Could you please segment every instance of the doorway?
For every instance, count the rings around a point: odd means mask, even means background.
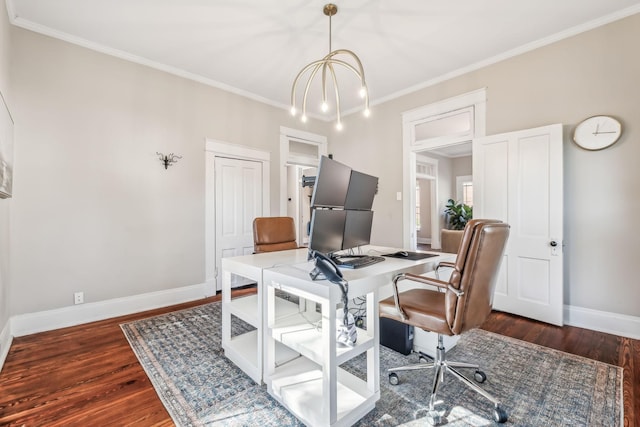
[[[434,201],[428,208],[430,212],[430,225],[431,244],[434,249],[440,249],[440,231],[444,225],[443,212],[448,198],[456,198],[455,182],[456,176],[471,175],[470,171],[459,172],[461,162],[452,159],[467,157],[462,163],[471,163],[471,139],[485,135],[486,105],[486,89],[479,90],[451,98],[403,113],[403,191],[405,195],[403,210],[403,244],[405,248],[416,249],[418,241],[416,210],[417,202],[416,184],[424,168],[424,157],[437,161],[437,173],[426,173],[432,177],[434,190],[431,197]],[[420,205],[421,210],[427,208]]]
[[[305,246],[308,242],[307,226],[310,221],[310,199],[312,187],[302,185],[303,177],[315,176],[316,170],[322,155],[327,155],[327,138],[324,136],[285,127],[281,127],[280,142],[280,157],[281,161],[280,190],[281,197],[280,210],[280,215],[293,217],[295,222],[298,245]]]

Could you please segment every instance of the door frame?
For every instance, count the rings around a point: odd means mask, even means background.
[[[328,144],[326,136],[281,126],[280,131],[280,196],[279,211],[281,216],[287,216],[288,190],[287,192],[288,175],[287,166],[318,167],[321,155],[328,155]],[[313,146],[317,152],[316,156],[295,154],[291,152],[290,147],[291,142]],[[294,218],[297,234],[298,245],[301,245],[304,239],[300,231],[304,228],[299,222],[299,212]],[[291,194],[293,200],[292,201],[296,206],[296,211],[298,211],[299,199],[302,192],[302,187],[300,186],[295,194]]]
[[[262,209],[264,216],[270,216],[270,166],[271,156],[270,152],[217,140],[206,138],[205,143],[205,267],[205,296],[211,296],[216,294],[218,273],[216,269],[216,221],[215,214],[216,210],[215,173],[215,157],[222,157],[259,162],[262,164],[262,184],[263,204]]]
[[[433,149],[455,145],[463,141],[471,140],[476,137],[485,136],[486,132],[486,87],[477,90],[456,96],[402,113],[403,130],[403,248],[415,250],[417,246],[417,240],[415,214],[416,170],[417,153]],[[423,122],[428,118],[452,111],[461,109],[473,106],[473,125],[469,135],[460,135],[459,140],[445,137],[416,141],[415,126]],[[439,208],[436,202],[432,207],[432,236],[439,233]]]

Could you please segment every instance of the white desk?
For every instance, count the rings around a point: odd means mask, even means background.
[[[222,346],[225,352],[225,356],[231,360],[256,382],[260,384],[263,379],[263,346],[266,302],[263,289],[263,270],[270,268],[295,263],[304,263],[307,259],[307,250],[303,249],[291,250],[233,257],[222,259]],[[231,299],[231,291],[232,273],[252,280],[257,283],[257,294]],[[253,331],[232,337],[231,332],[232,316],[236,316],[257,329]],[[290,303],[279,298],[279,312],[297,312],[298,306]],[[282,346],[283,358],[292,358],[291,352]]]
[[[358,339],[355,347],[343,347],[336,342],[336,309],[341,300],[340,287],[325,280],[313,281],[308,277],[314,263],[306,261],[307,249],[296,250],[223,259],[223,345],[225,355],[257,382],[264,379],[270,394],[307,425],[316,426],[350,426],[372,409],[380,396],[379,373],[378,289],[391,283],[397,273],[422,274],[432,270],[439,261],[452,259],[455,255],[447,254],[415,261],[393,258],[356,270],[342,269],[345,278],[349,283],[349,299],[366,295],[367,317],[367,329],[358,329]],[[258,283],[258,293],[253,297],[230,299],[230,273],[250,278]],[[365,351],[367,355],[367,375],[366,382],[357,378],[337,366]],[[231,313],[257,327],[255,332],[231,338],[230,333]],[[311,304],[296,305],[275,297],[276,288],[299,297],[303,300],[320,304],[320,313],[308,308]],[[387,253],[396,251],[392,248],[366,247],[363,252]],[[321,331],[311,328],[309,320],[318,320],[322,326]]]

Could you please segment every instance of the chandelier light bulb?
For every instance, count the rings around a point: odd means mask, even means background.
[[[336,125],[336,129],[339,131],[343,130],[343,127],[342,122],[338,121]]]
[[[361,87],[361,88],[359,92],[360,97],[363,98],[367,95],[367,91],[365,87]]]
[[[301,121],[304,123],[308,122],[307,121],[307,116],[303,114],[301,117]]]
[[[292,106],[290,110],[291,115],[294,116],[296,115],[297,111],[296,107],[294,106]]]
[[[371,113],[370,114],[370,110],[371,109],[367,108],[363,111],[363,115],[366,117],[369,117]]]
[[[326,113],[328,111],[329,107],[326,101],[324,101],[321,105],[321,110]]]

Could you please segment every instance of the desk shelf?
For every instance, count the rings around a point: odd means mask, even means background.
[[[361,296],[366,296],[368,317],[367,329],[357,328],[357,339],[353,348],[336,342],[337,326],[342,321],[343,311],[339,306],[342,300],[340,288],[326,281],[309,282],[308,275],[303,275],[299,278],[287,273],[272,270],[265,273],[264,280],[267,302],[267,349],[265,374],[268,392],[307,425],[332,427],[351,426],[375,407],[375,403],[379,398],[379,354],[377,324],[377,285],[363,283],[350,288],[350,299]],[[279,311],[276,294],[276,289],[299,297],[311,303],[296,313],[285,315]],[[341,364],[363,353],[367,356],[365,379],[361,379],[340,368]],[[277,364],[277,345],[284,345],[301,355],[285,364]]]
[[[324,401],[323,390],[323,374],[321,366],[304,357],[300,357],[275,369],[270,381],[272,394],[290,411],[306,424],[312,426],[325,425],[323,410],[327,406],[320,403]],[[367,382],[362,380],[342,369],[337,368],[337,379],[336,420],[331,426],[350,426],[375,407],[375,403],[379,398],[379,392],[372,392],[367,387]]]
[[[320,313],[303,312],[292,315],[279,317],[271,329],[271,335],[273,339],[287,346],[311,360],[319,364],[323,362],[323,351],[325,347],[321,330],[314,325],[319,324],[321,317]],[[339,365],[364,352],[372,348],[374,344],[374,338],[363,329],[357,327],[357,341],[354,347],[338,344],[336,350],[336,363]]]
[[[259,318],[259,299],[257,294],[244,296],[231,299],[229,306],[229,313],[257,328],[261,324],[261,320]],[[285,317],[299,312],[298,304],[289,301],[282,298],[275,298],[275,305],[278,314]]]
[[[222,316],[221,320],[222,328],[222,347],[225,352],[225,356],[238,366],[258,384],[262,383],[264,366],[265,310],[265,302],[262,282],[264,270],[284,262],[306,261],[308,251],[301,249],[300,250],[282,251],[275,253],[255,254],[236,257],[222,258]],[[231,294],[233,283],[245,279],[250,282],[256,283],[257,294],[233,298]],[[275,298],[275,306],[279,313],[286,316],[299,311],[298,304],[279,298]],[[275,347],[277,363],[283,363],[299,355],[292,350],[280,344]],[[233,336],[233,331],[238,318],[257,329],[246,333]]]

